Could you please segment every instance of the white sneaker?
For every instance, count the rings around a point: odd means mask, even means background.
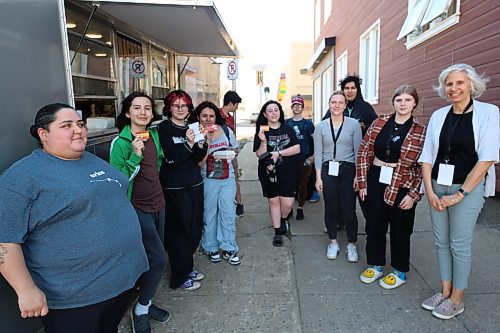
[[[346,248],[347,260],[350,262],[354,263],[358,261],[359,259],[358,253],[357,250],[356,245],[352,243],[349,243]]]
[[[337,256],[340,251],[338,244],[334,244],[330,243],[327,248],[327,258],[332,260],[337,258]]]

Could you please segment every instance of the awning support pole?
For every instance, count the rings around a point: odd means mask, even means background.
[[[190,57],[188,57],[182,69],[179,73],[178,75],[178,79],[176,84],[176,88],[179,89],[180,89],[180,86],[179,85],[181,76],[183,73],[190,59]]]
[[[72,65],[74,61],[87,32],[90,24],[92,20],[93,16],[100,5],[99,3],[92,3],[93,9],[88,19],[84,30],[78,44],[73,56],[71,60],[70,66]]]

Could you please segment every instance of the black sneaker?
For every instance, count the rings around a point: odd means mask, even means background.
[[[153,320],[159,323],[165,323],[169,321],[171,316],[169,312],[158,307],[152,304],[149,309],[149,317]]]
[[[244,208],[243,204],[241,204],[237,203],[236,206],[236,214],[238,218],[239,218],[243,217],[244,213]]]
[[[282,235],[274,235],[273,240],[272,242],[273,246],[278,247],[282,247],[283,245],[283,240]]]
[[[131,309],[130,313],[131,317],[132,331],[134,333],[147,333],[151,332],[151,328],[149,320],[149,316],[148,314],[140,315],[136,315],[134,311],[135,306]]]
[[[304,218],[304,216],[303,209],[299,208],[297,209],[296,220],[303,220]]]
[[[240,259],[235,251],[225,251],[224,249],[222,257],[226,260],[227,260],[229,264],[236,266],[240,264],[241,263]]]

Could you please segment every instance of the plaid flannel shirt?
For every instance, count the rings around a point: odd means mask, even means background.
[[[413,117],[413,123],[405,139],[402,144],[400,156],[396,167],[394,170],[391,182],[387,187],[384,194],[384,201],[393,207],[399,188],[405,188],[410,189],[408,195],[417,202],[421,197],[420,190],[422,179],[421,166],[417,161],[421,153],[424,144],[426,127]],[[360,189],[366,189],[367,185],[367,176],[368,170],[374,159],[374,144],[377,137],[381,130],[387,122],[391,115],[383,115],[374,121],[367,131],[360,145],[357,156],[357,176],[358,184]]]

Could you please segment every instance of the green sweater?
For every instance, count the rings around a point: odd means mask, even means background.
[[[143,157],[135,154],[132,147],[133,136],[131,132],[130,125],[126,125],[116,138],[112,141],[110,151],[110,164],[126,175],[129,181],[128,194],[129,199],[131,198],[133,187],[133,181],[140,169],[140,164]],[[152,129],[148,129],[150,136],[153,140],[157,151],[157,161],[158,169],[160,169],[162,162],[164,158],[164,154],[160,144],[157,130],[154,128]]]

